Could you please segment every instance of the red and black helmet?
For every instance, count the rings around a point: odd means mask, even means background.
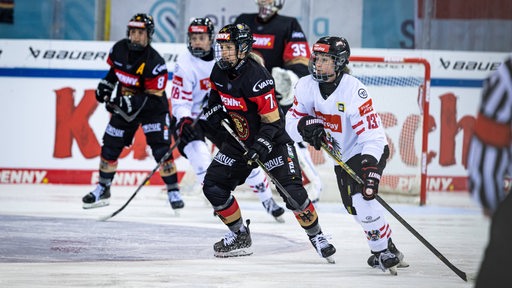
[[[219,44],[226,42],[231,42],[235,44],[237,55],[240,51],[240,53],[245,53],[245,57],[247,57],[252,50],[252,46],[254,42],[253,35],[251,31],[249,26],[243,23],[238,24],[229,24],[225,26],[217,33],[216,38],[216,48],[215,50],[217,63],[221,69],[227,69],[232,68],[242,60],[246,59],[244,58],[239,58],[237,63],[229,63],[223,60],[220,53]]]
[[[197,57],[203,57],[207,55],[211,51],[206,51],[199,48],[195,48],[191,47],[190,36],[193,34],[206,33],[211,41],[213,42],[214,27],[213,23],[210,19],[206,17],[207,18],[195,18],[189,25],[187,34],[188,36],[188,42],[187,47],[191,54]]]
[[[314,45],[313,44],[311,57],[309,61],[309,71],[315,80],[320,82],[324,82],[334,74],[321,74],[317,72],[316,65],[316,59],[319,54],[327,54],[333,59],[335,66],[334,72],[338,75],[345,67],[349,62],[350,53],[350,49],[348,41],[344,37],[328,36],[321,37]]]
[[[129,33],[131,29],[144,29],[147,31],[148,39],[148,43],[150,43],[153,35],[155,27],[153,17],[150,15],[143,13],[138,13],[131,18],[127,26],[127,36],[129,36]]]

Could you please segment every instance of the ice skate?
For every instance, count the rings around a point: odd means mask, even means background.
[[[242,232],[243,231],[233,232],[231,231],[224,236],[224,238],[214,244],[214,256],[223,258],[230,257],[234,257],[251,255],[253,253],[251,248],[252,242],[249,228],[250,220],[246,220],[247,225],[245,226],[246,231]]]
[[[403,253],[399,251],[393,243],[391,238],[389,238],[388,241],[388,247],[389,251],[397,256],[400,262],[397,266],[397,268],[404,268],[409,267],[409,265],[405,260],[404,262],[404,257]],[[368,259],[367,262],[370,267],[375,268],[379,267],[378,259],[375,255],[371,255]]]
[[[173,191],[169,191],[167,192],[169,201],[170,204],[172,209],[175,210],[184,208],[184,204],[185,205],[182,199],[179,191],[175,190]]]
[[[335,247],[331,244],[328,242],[327,237],[322,233],[320,233],[312,237],[310,235],[310,240],[312,244],[317,251],[318,254],[322,257],[326,259],[328,263],[334,264],[335,262],[333,255],[336,251]]]
[[[392,275],[397,275],[397,266],[398,266],[400,262],[399,258],[388,249],[385,250],[380,252],[374,252],[375,259],[373,264],[377,264],[371,267],[376,268],[378,268],[385,272],[388,270]]]
[[[96,188],[82,198],[83,205],[83,209],[97,208],[107,206],[110,204],[110,188],[109,186],[105,186],[101,184],[97,184]]]
[[[270,198],[262,202],[262,204],[268,213],[273,216],[276,221],[280,223],[284,223],[285,221],[282,215],[283,215],[285,211],[282,207],[277,204],[273,198]]]

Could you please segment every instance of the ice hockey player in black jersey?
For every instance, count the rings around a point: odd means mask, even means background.
[[[251,47],[254,40],[250,28],[244,24],[229,24],[221,29],[216,36],[215,53],[216,63],[210,76],[212,86],[207,109],[205,114],[210,124],[219,129],[223,129],[221,121],[228,120],[238,139],[248,147],[247,152],[232,136],[223,142],[208,169],[204,180],[203,192],[220,218],[230,231],[226,236],[214,245],[214,255],[218,257],[227,257],[248,255],[252,254],[251,247],[252,243],[249,230],[249,219],[244,226],[241,210],[232,192],[238,185],[243,184],[258,159],[286,191],[278,190],[288,209],[292,210],[319,255],[331,262],[336,249],[329,243],[320,226],[317,213],[304,188],[293,142],[284,129],[284,116],[275,96],[274,80],[268,71],[258,62],[259,57],[251,52]]]
[[[285,4],[285,0],[255,0],[258,7],[258,13],[244,13],[239,15],[234,23],[246,23],[254,34],[253,52],[262,57],[268,71],[272,73],[275,83],[276,96],[279,104],[285,113],[291,107],[294,97],[294,87],[299,78],[309,74],[308,64],[311,53],[304,31],[296,18],[278,14]],[[299,158],[299,163],[304,174],[310,182],[308,192],[311,199],[315,202],[319,200],[322,190],[322,181],[314,166],[307,143],[296,141],[295,145]]]
[[[182,156],[188,159],[196,175],[196,184],[201,188],[208,165],[211,161],[212,153],[206,142],[206,138],[217,146],[227,131],[217,131],[209,126],[203,115],[198,121],[196,125],[192,126],[193,120],[201,114],[204,100],[209,95],[210,87],[209,77],[215,63],[213,47],[214,39],[214,24],[209,18],[195,18],[189,24],[187,36],[188,42],[187,47],[189,51],[179,56],[174,70],[170,100],[172,105],[172,114],[176,121],[175,137],[181,139],[178,148]],[[247,178],[246,183],[259,198],[267,213],[280,223],[284,222],[285,209],[275,202],[269,182],[265,174],[259,166],[252,171],[251,175]]]
[[[109,52],[107,62],[110,66],[108,73],[100,82],[96,91],[97,102],[106,103],[107,110],[113,114],[103,136],[99,172],[99,182],[94,190],[83,197],[83,209],[94,208],[109,205],[110,189],[117,168],[118,160],[123,148],[131,145],[136,131],[141,126],[146,138],[146,142],[151,147],[154,158],[158,163],[168,151],[171,142],[169,106],[165,91],[168,78],[168,72],[165,61],[160,55],[150,44],[154,29],[153,17],[146,14],[136,14],[130,20],[127,26],[127,38],[116,42]],[[159,172],[167,187],[170,204],[173,209],[183,208],[184,204],[178,190],[176,178],[176,168],[172,156],[163,162]]]

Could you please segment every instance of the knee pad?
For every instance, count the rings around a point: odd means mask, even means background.
[[[161,162],[160,161],[164,155],[168,152],[170,147],[166,145],[153,145],[155,146],[151,146],[152,152],[152,154],[154,158],[157,162]],[[172,158],[172,152],[168,159],[164,159],[166,160]]]
[[[108,161],[117,161],[118,158],[122,151],[123,147],[115,147],[107,146],[103,145],[101,149],[101,158],[102,158]]]
[[[308,196],[307,192],[302,183],[301,179],[295,179],[288,180],[279,182],[281,185],[299,206],[300,204],[299,210],[306,208],[309,204],[310,200]],[[296,211],[297,207],[293,207],[289,202],[290,202],[286,194],[282,192],[279,188],[276,189],[285,202],[288,209]]]
[[[208,199],[212,206],[221,208],[222,206],[223,205],[227,202],[231,195],[231,191],[228,189],[219,186],[206,180],[203,186],[203,192],[206,198]]]

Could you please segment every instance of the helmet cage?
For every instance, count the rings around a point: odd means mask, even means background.
[[[206,56],[210,53],[210,50],[205,50],[201,48],[196,47],[196,48],[192,47],[191,42],[191,34],[202,34],[204,33],[208,35],[210,41],[212,45],[213,43],[214,26],[213,23],[209,18],[195,18],[190,24],[188,28],[187,38],[187,47],[191,54],[196,57],[200,58]]]
[[[322,37],[313,45],[312,49],[312,53],[309,62],[308,69],[312,76],[314,80],[321,82],[325,82],[333,76],[338,76],[349,62],[350,53],[350,49],[348,43],[345,38],[339,37]],[[330,72],[320,72],[317,66],[317,60],[320,55],[328,55],[333,61],[334,67],[334,71]]]
[[[252,33],[247,25],[242,23],[243,24],[230,24],[222,28],[219,32],[216,37],[215,50],[215,59],[218,65],[221,69],[225,70],[236,67],[240,67],[237,65],[246,58],[249,54],[252,49],[252,45],[254,42]],[[222,51],[220,43],[231,42],[235,44],[236,62],[234,63],[225,60],[222,56]],[[240,53],[244,53],[243,58],[239,58]]]
[[[264,20],[266,20],[272,16],[284,6],[284,4],[285,0],[275,0],[270,3],[266,4],[265,1],[255,0],[255,1],[259,8],[258,16]]]

